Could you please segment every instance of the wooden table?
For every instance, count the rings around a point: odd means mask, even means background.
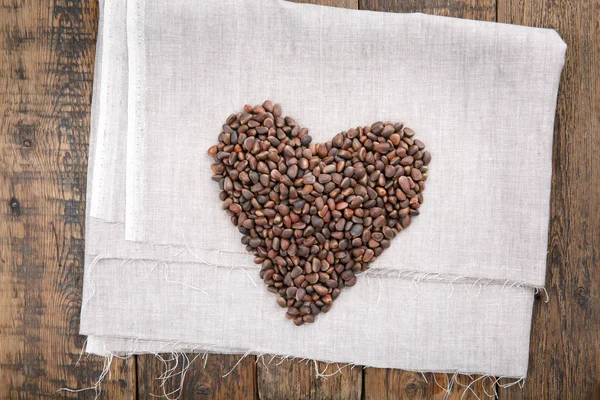
[[[79,357],[85,338],[78,335],[83,271],[85,196],[90,105],[98,10],[97,0],[0,0],[0,399],[30,399],[46,397],[93,398],[94,392],[56,392],[61,387],[83,388],[93,385],[103,368],[104,359],[92,356]],[[434,14],[551,28],[557,29],[569,47],[559,95],[554,142],[554,163],[547,279],[549,303],[538,297],[534,311],[529,374],[525,387],[497,388],[499,399],[600,399],[600,0],[322,0],[313,2],[336,6],[394,12],[422,12]],[[368,368],[347,368],[326,380],[315,377],[315,368],[324,369],[324,364],[293,362],[266,365],[252,357],[244,358],[228,377],[222,378],[240,360],[239,356],[210,355],[205,366],[199,359],[190,366],[182,390],[183,398],[214,399],[350,399],[443,398],[445,394],[434,382],[447,385],[447,376]],[[150,398],[150,393],[163,394],[158,377],[163,371],[163,364],[152,356],[140,356],[114,360],[102,387],[101,399]],[[456,384],[449,398],[485,398],[481,379],[469,390]],[[167,393],[179,385],[177,377],[166,384]],[[464,385],[469,377],[457,377]],[[484,383],[490,393],[491,379]]]

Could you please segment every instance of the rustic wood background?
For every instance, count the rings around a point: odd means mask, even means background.
[[[83,270],[84,226],[88,131],[98,10],[97,0],[0,0],[0,399],[71,398],[93,399],[94,392],[56,392],[62,387],[82,388],[92,386],[104,367],[102,357],[79,357],[85,338],[78,335]],[[382,11],[427,13],[556,29],[569,46],[559,94],[554,140],[554,164],[547,280],[550,303],[537,299],[534,312],[529,374],[525,387],[497,388],[499,399],[600,399],[600,0],[312,0],[319,4]],[[209,356],[206,367],[197,359],[188,372],[183,387],[183,399],[389,399],[443,398],[445,393],[433,383],[448,384],[446,375],[419,374],[396,370],[349,368],[326,380],[315,378],[315,368],[324,369],[326,365],[286,361],[278,367],[265,365],[252,357],[245,358],[229,376],[222,378],[239,361],[239,356]],[[138,356],[123,360],[115,359],[102,387],[101,399],[146,399],[163,392],[157,377],[163,373],[163,364],[151,356]],[[456,384],[450,398],[486,398],[481,379],[470,391]],[[179,387],[177,377],[166,384],[167,393]],[[459,382],[466,383],[468,378],[459,376]],[[493,383],[486,381],[488,394]]]

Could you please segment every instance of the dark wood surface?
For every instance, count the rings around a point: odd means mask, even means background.
[[[97,3],[68,0],[0,0],[0,343],[0,399],[29,399],[80,396],[56,391],[62,387],[83,388],[93,386],[103,369],[104,359],[97,357],[84,357],[77,363],[85,338],[78,335],[83,271],[85,198],[90,103],[97,24]],[[110,377],[102,387],[104,398],[132,398],[136,392],[135,358],[126,361],[114,360]],[[93,393],[86,392],[80,398],[93,398]]]
[[[93,387],[105,364],[101,357],[79,356],[85,339],[78,335],[83,269],[83,251],[88,132],[98,8],[96,0],[0,0],[0,399],[73,398],[94,399],[95,391],[71,393],[58,389]],[[420,12],[557,29],[569,47],[558,100],[553,159],[554,164],[547,280],[550,303],[538,297],[534,310],[529,373],[524,389],[497,387],[499,399],[600,399],[600,0],[570,1],[550,0],[304,0],[335,6],[396,12]],[[436,383],[446,387],[448,376],[368,368],[344,368],[342,372],[326,379],[316,377],[316,371],[330,373],[338,367],[321,363],[271,360],[248,356],[235,367],[241,356],[210,355],[206,361],[200,357],[192,362],[181,389],[183,399],[442,399],[446,394]],[[179,389],[179,374],[162,384],[163,362],[151,356],[136,356],[126,360],[114,359],[99,396],[103,399],[146,399]],[[455,384],[450,399],[482,398],[493,390],[491,379],[480,380],[469,390]],[[457,376],[458,381],[465,385],[469,377]],[[164,356],[169,366],[176,361]]]

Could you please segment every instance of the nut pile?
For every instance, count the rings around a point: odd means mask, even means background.
[[[314,322],[319,313],[328,312],[343,288],[355,285],[358,273],[362,272],[385,250],[396,235],[411,224],[411,218],[419,213],[431,156],[422,142],[414,137],[414,132],[400,123],[380,122],[339,133],[326,143],[314,144],[308,130],[299,126],[290,116],[283,116],[281,106],[266,100],[262,105],[244,107],[244,111],[229,116],[218,137],[218,143],[207,151],[213,159],[213,180],[220,185],[222,206],[243,235],[242,242],[255,257],[254,261],[262,266],[260,275],[269,290],[277,295],[277,304],[287,309],[286,316],[297,325]]]

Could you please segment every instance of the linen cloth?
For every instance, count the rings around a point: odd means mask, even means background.
[[[175,240],[164,240],[159,237],[139,238],[139,242],[123,240],[128,227],[148,233],[146,223],[123,225],[124,207],[130,205],[134,183],[128,171],[140,169],[149,188],[156,184],[146,170],[154,168],[157,163],[133,149],[148,138],[136,136],[140,132],[138,105],[150,100],[138,90],[146,79],[146,50],[133,54],[135,48],[145,49],[145,43],[128,46],[122,25],[128,16],[123,2],[106,1],[102,8],[112,20],[99,35],[90,146],[87,234],[86,239],[86,275],[81,331],[89,336],[88,351],[101,354],[163,351],[167,349],[263,354],[269,353],[383,367],[393,367],[423,371],[480,373],[501,376],[522,377],[526,375],[533,289],[501,284],[512,280],[542,286],[530,276],[508,274],[500,268],[490,275],[477,271],[470,276],[438,269],[443,275],[427,275],[431,266],[424,262],[411,267],[385,264],[381,267],[400,270],[396,275],[377,274],[378,267],[360,279],[356,287],[345,291],[329,314],[320,317],[318,322],[302,331],[283,319],[281,311],[258,279],[258,268],[241,246],[230,250],[220,245],[239,243],[239,235],[220,209],[216,212],[209,207],[218,204],[217,191],[198,211],[212,216],[200,231],[216,234],[214,227],[234,229],[229,239],[215,247],[198,240],[199,234],[184,224],[173,230]],[[304,14],[330,18],[337,10],[264,1],[259,10],[293,10],[297,24],[308,23]],[[129,102],[136,106],[127,119],[122,90],[117,96],[102,96],[104,86],[126,88],[129,80]],[[129,15],[129,29],[139,41],[140,32],[152,26]],[[144,106],[145,126],[164,121],[165,115]],[[255,100],[232,100],[228,112],[213,119],[222,119],[245,102],[259,102],[268,97],[258,94]],[[204,156],[205,150],[217,138],[213,131],[196,129],[196,133],[209,138],[207,146],[195,148]],[[213,91],[225,83],[203,77],[206,88]],[[330,346],[312,346],[300,340],[310,330],[308,336]],[[559,41],[545,33],[540,38],[528,33],[524,40]],[[131,78],[122,61],[127,59],[143,71],[132,72]],[[453,285],[428,281],[429,276],[441,281],[471,282],[475,285]],[[169,130],[161,133],[179,141],[178,135],[189,136],[185,131]],[[178,65],[165,65],[164,76],[178,75]],[[405,270],[425,274],[419,283],[411,282],[413,274],[401,274]],[[159,4],[130,2],[129,8],[143,5],[144,12]],[[426,206],[423,213],[401,237],[413,230],[429,211]],[[214,183],[202,181],[198,193],[217,187]],[[428,207],[434,180],[430,177],[425,195]],[[283,110],[304,124],[304,118],[289,110],[285,101]],[[335,131],[320,135],[312,131],[317,140],[329,140]],[[196,112],[198,119],[211,120],[213,113]],[[557,44],[547,43],[547,56],[551,58]],[[414,122],[418,136],[430,147],[430,139],[418,130]],[[552,109],[547,118],[553,118],[556,87],[551,95]],[[497,280],[482,286],[480,278],[492,276]],[[240,323],[253,334],[239,336]],[[236,1],[242,11],[256,6]],[[117,181],[98,185],[99,176]],[[215,11],[216,3],[207,2],[207,12]],[[160,182],[151,192],[162,192],[164,181]],[[159,35],[171,39],[172,32],[161,30]],[[157,151],[148,142],[143,151]],[[546,87],[554,84],[547,71]],[[103,49],[109,47],[113,56],[107,57]],[[108,118],[99,118],[103,109],[107,110]],[[109,167],[98,159],[112,159]],[[290,337],[284,342],[273,338]],[[181,1],[172,7],[186,6]],[[211,173],[209,168],[197,173]],[[127,202],[124,196],[127,179]]]
[[[139,353],[146,342],[159,341],[151,350],[171,351],[173,345],[184,343],[186,350],[201,352],[208,350],[235,353],[272,354],[385,368],[398,368],[422,371],[472,373],[521,378],[526,375],[533,294],[533,289],[488,285],[480,288],[470,285],[457,285],[453,288],[445,283],[426,282],[417,288],[409,281],[390,278],[360,278],[357,284],[340,295],[329,313],[319,315],[315,323],[297,327],[284,317],[274,298],[257,279],[252,280],[242,269],[201,268],[196,264],[168,264],[168,280],[165,275],[166,265],[155,267],[141,263],[129,263],[125,269],[121,260],[100,260],[93,269],[94,295],[83,309],[81,333],[109,339],[106,346],[88,347],[88,352]],[[114,347],[109,343],[116,338],[125,338]]]
[[[556,97],[566,46],[555,31],[418,14],[381,13],[295,4],[277,0],[208,0],[201,7],[187,0],[165,2],[132,0],[128,1],[129,63],[129,122],[127,153],[126,239],[156,244],[187,245],[209,262],[216,262],[216,252],[232,252],[232,262],[246,253],[238,231],[220,208],[218,185],[211,181],[210,159],[205,152],[214,143],[228,114],[239,111],[244,103],[256,104],[268,99],[281,103],[285,113],[307,128],[317,143],[331,139],[339,131],[381,120],[401,120],[416,131],[433,156],[420,215],[370,267],[423,272],[451,278],[474,277],[540,287],[544,285],[551,176],[551,155]]]
[[[88,191],[91,195],[89,204],[90,216],[109,222],[124,222],[125,206],[124,202],[115,201],[114,193],[125,193],[125,181],[124,171],[119,161],[125,159],[127,134],[128,63],[126,25],[127,5],[125,1],[108,1],[100,0],[103,30],[107,33],[105,40],[108,44],[103,51],[98,52],[96,65],[102,64],[106,67],[102,70],[97,68],[94,89],[94,104],[102,104],[102,107],[97,107],[92,114],[96,120],[92,122],[92,129],[96,130],[96,153],[92,159],[94,164],[89,163],[89,168],[94,170],[95,177]],[[101,38],[99,29],[97,49],[101,49]]]

